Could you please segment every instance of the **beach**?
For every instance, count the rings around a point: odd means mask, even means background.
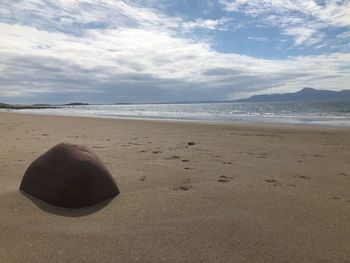
[[[137,120],[77,117],[47,116],[1,112],[0,117],[0,262],[350,262],[350,128],[264,124],[221,124],[179,121]],[[121,192],[118,196],[102,206],[71,211],[48,206],[29,198],[18,191],[25,170],[34,159],[60,142],[65,142],[85,145],[94,151],[110,170]]]

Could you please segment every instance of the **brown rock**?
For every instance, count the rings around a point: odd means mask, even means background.
[[[20,190],[30,195],[55,206],[70,208],[80,208],[96,204],[109,198],[119,195],[119,190],[110,173],[101,161],[91,150],[84,146],[60,143],[36,159],[27,169],[20,185]]]

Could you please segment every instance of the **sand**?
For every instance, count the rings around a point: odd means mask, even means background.
[[[0,262],[350,262],[350,128],[236,124],[232,125],[138,120],[120,120],[77,117],[40,116],[0,112]],[[118,197],[99,206],[71,211],[55,208],[25,196],[18,191],[23,174],[30,163],[38,156],[59,142],[77,143],[88,146],[103,160],[117,182],[121,192]]]

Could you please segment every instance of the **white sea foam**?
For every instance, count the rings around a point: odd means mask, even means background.
[[[335,125],[350,126],[350,102],[331,102],[309,103],[291,103],[212,103],[190,104],[145,104],[123,105],[93,105],[71,106],[64,106],[56,108],[40,109],[30,109],[20,110],[20,112],[39,114],[77,116],[86,116],[116,118],[147,118],[206,121],[229,122],[242,121],[287,123],[306,124],[316,124]]]

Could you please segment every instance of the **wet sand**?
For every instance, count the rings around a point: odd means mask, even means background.
[[[0,262],[350,262],[350,128],[338,128],[276,125],[219,124],[134,120],[120,120],[76,117],[42,116],[0,112]],[[96,206],[77,210],[59,209],[23,195],[18,190],[23,174],[30,163],[38,156],[59,142],[69,142],[88,146],[102,159],[113,175],[121,191],[117,198]]]

